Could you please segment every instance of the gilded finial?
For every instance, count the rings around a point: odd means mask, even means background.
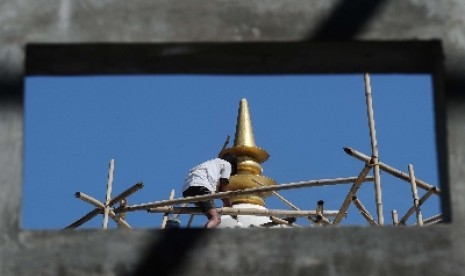
[[[238,173],[230,178],[230,184],[227,186],[229,191],[240,190],[250,188],[261,187],[257,182],[265,186],[276,185],[274,180],[262,175],[263,170],[260,164],[267,160],[269,158],[269,154],[263,149],[256,146],[248,104],[247,100],[244,97],[240,102],[237,119],[236,128],[235,139],[233,147],[223,149],[220,154],[230,153],[234,155],[238,158]],[[266,204],[262,198],[270,194],[268,193],[243,196],[238,196],[231,198],[232,204],[245,203],[249,203],[263,206]]]

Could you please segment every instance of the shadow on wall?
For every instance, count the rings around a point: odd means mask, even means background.
[[[133,275],[162,275],[166,276],[173,275],[179,275],[182,271],[186,271],[184,268],[185,264],[189,262],[190,255],[195,254],[195,247],[200,247],[207,237],[208,233],[212,231],[201,228],[193,228],[191,229],[165,229],[161,231],[154,231],[158,238],[153,242],[153,245],[148,246],[148,251],[144,253],[145,257],[136,265]],[[203,259],[197,256],[191,258],[196,260]]]
[[[317,27],[315,32],[308,35],[308,40],[325,41],[352,40],[371,19],[375,17],[378,11],[387,0],[375,0],[371,1],[363,0],[345,0],[340,2],[340,4],[336,6],[327,20],[322,22],[320,26]]]
[[[202,229],[171,229],[163,231],[163,236],[155,241],[136,268],[133,275],[175,275],[180,274],[188,260],[190,254],[194,254],[194,248],[201,245],[201,243],[206,237],[208,230]],[[334,9],[330,17],[317,28],[316,32],[308,36],[308,40],[326,41],[350,40],[359,33],[363,26],[371,20],[376,15],[376,11],[380,9],[385,0],[344,0]]]

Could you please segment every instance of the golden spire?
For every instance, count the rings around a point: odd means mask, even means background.
[[[253,131],[247,99],[243,98],[240,102],[237,119],[234,147],[225,149],[219,154],[221,155],[228,153],[235,155],[238,159],[238,173],[230,178],[230,183],[227,189],[233,191],[264,186],[277,185],[274,180],[262,175],[263,170],[260,164],[264,162],[269,158],[269,154],[263,149],[256,146]],[[240,203],[249,203],[264,206],[265,204],[263,197],[270,195],[268,193],[252,195],[237,196],[230,199],[233,205]]]

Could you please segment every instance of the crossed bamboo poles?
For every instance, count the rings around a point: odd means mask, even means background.
[[[174,199],[174,189],[169,200],[164,200],[135,205],[126,206],[127,198],[142,188],[144,183],[137,183],[113,198],[110,198],[112,185],[114,160],[110,160],[109,179],[107,186],[106,200],[105,204],[82,192],[76,192],[75,197],[93,205],[95,208],[81,218],[69,225],[66,229],[77,228],[99,214],[104,214],[103,228],[107,229],[107,220],[105,220],[105,211],[121,228],[131,228],[124,218],[127,212],[131,212],[143,210],[152,213],[164,213],[162,228],[166,225],[167,214],[201,214],[200,209],[195,207],[185,207],[188,203],[205,200],[216,199],[239,195],[252,194],[271,192],[293,210],[260,209],[250,208],[239,209],[235,208],[217,208],[219,213],[225,215],[247,215],[270,216],[274,222],[293,225],[285,220],[280,220],[279,216],[296,217],[306,217],[317,225],[338,225],[345,216],[350,204],[353,203],[370,225],[376,226],[380,225],[373,218],[357,197],[356,194],[362,183],[374,181],[373,177],[367,176],[373,165],[373,158],[351,148],[344,148],[345,152],[351,156],[364,162],[365,165],[357,177],[351,177],[313,180],[270,186],[264,186],[257,180],[253,180],[262,187],[233,191],[221,192],[213,194]],[[323,210],[323,201],[318,202],[316,210],[302,210],[276,192],[278,191],[298,188],[334,185],[339,184],[352,184],[352,185],[339,210]],[[396,210],[392,210],[393,218],[393,225],[405,225],[409,217],[415,212],[417,217],[417,226],[428,225],[440,222],[443,218],[440,214],[424,220],[422,218],[420,206],[433,194],[440,195],[440,189],[415,177],[413,171],[413,166],[409,164],[409,175],[382,162],[378,162],[379,168],[384,171],[400,179],[410,183],[414,200],[414,204],[399,221]],[[419,199],[417,187],[426,190],[425,194]],[[173,207],[178,204],[185,204],[184,207]],[[110,208],[119,203],[119,207]],[[334,217],[333,222],[327,217]]]
[[[254,181],[263,187],[235,191],[223,192],[214,194],[185,198],[174,199],[174,189],[169,200],[165,200],[130,206],[126,206],[128,196],[141,188],[144,184],[138,183],[113,199],[111,197],[114,163],[113,158],[110,163],[105,204],[83,193],[77,192],[75,196],[93,205],[96,208],[66,228],[76,228],[99,214],[104,213],[103,228],[107,229],[108,217],[112,218],[120,227],[131,228],[124,219],[126,212],[141,210],[147,210],[151,212],[160,212],[165,213],[162,224],[164,228],[168,217],[168,213],[187,213],[191,214],[190,223],[192,219],[192,215],[198,213],[197,209],[184,207],[190,202],[213,199],[218,199],[231,196],[267,192],[271,192],[294,211],[267,210],[263,212],[256,210],[242,210],[243,214],[264,215],[271,216],[272,221],[280,223],[286,223],[275,216],[285,214],[299,216],[303,211],[277,193],[277,190],[348,183],[353,183],[339,210],[335,212],[324,211],[323,201],[319,201],[315,211],[306,211],[305,216],[315,223],[321,225],[338,225],[345,216],[350,204],[353,203],[370,225],[377,226],[383,225],[384,221],[380,172],[382,170],[398,178],[410,183],[413,200],[413,205],[399,221],[397,210],[392,210],[393,225],[405,225],[410,216],[415,212],[418,226],[434,224],[442,221],[442,214],[423,220],[420,206],[433,194],[440,195],[440,189],[416,178],[411,164],[408,165],[408,174],[383,163],[379,161],[378,145],[376,135],[371,87],[369,74],[367,72],[364,76],[367,113],[370,135],[372,155],[368,156],[350,148],[343,148],[346,153],[364,162],[364,166],[357,177],[315,180],[265,187],[255,179]],[[356,195],[361,183],[374,180],[375,199],[377,222],[371,215]],[[221,214],[237,215],[239,211],[233,208],[217,208]],[[417,187],[427,191],[420,199]],[[329,215],[336,215],[332,222],[326,217]],[[113,210],[109,209],[119,202],[120,206]],[[173,206],[182,203],[186,205],[180,208]],[[373,169],[373,177],[366,176]]]

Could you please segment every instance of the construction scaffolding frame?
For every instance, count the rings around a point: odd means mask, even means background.
[[[194,215],[203,214],[198,207],[187,207],[189,203],[194,203],[200,201],[227,198],[232,196],[258,194],[268,192],[275,196],[292,210],[276,209],[240,208],[229,207],[217,208],[218,214],[235,216],[240,215],[267,216],[272,222],[259,226],[264,227],[272,227],[277,225],[289,227],[303,227],[295,223],[297,217],[305,217],[311,222],[311,226],[338,226],[346,216],[348,209],[352,203],[358,209],[361,216],[372,226],[381,226],[385,224],[383,212],[382,189],[380,177],[380,171],[384,171],[410,185],[413,203],[406,213],[399,220],[397,210],[391,210],[393,226],[406,226],[409,218],[416,213],[416,226],[425,226],[442,223],[442,214],[438,214],[429,218],[423,219],[421,207],[432,195],[440,196],[441,192],[439,188],[417,178],[412,164],[408,164],[408,173],[392,167],[380,161],[378,147],[374,117],[370,77],[367,72],[364,76],[366,105],[371,144],[371,155],[367,155],[348,147],[343,148],[345,153],[361,161],[364,165],[358,176],[328,179],[321,179],[289,183],[272,186],[265,186],[258,180],[252,179],[260,187],[191,197],[175,198],[175,190],[171,191],[169,199],[134,205],[127,205],[127,198],[144,187],[142,182],[137,183],[113,198],[111,197],[114,168],[114,159],[110,160],[105,202],[100,201],[82,192],[75,193],[75,197],[93,205],[94,209],[64,229],[74,229],[79,227],[96,216],[102,214],[103,218],[102,229],[108,229],[108,218],[112,219],[119,228],[132,229],[126,220],[127,213],[141,210],[150,213],[163,213],[163,218],[160,228],[168,228],[179,227],[178,217],[183,214],[191,215],[186,226],[190,228]],[[319,200],[315,210],[303,210],[281,195],[276,191],[310,187],[315,187],[342,184],[352,184],[347,194],[338,210],[324,210],[324,200]],[[371,215],[357,196],[357,192],[363,183],[374,182],[376,218]],[[229,134],[222,148],[225,149],[229,141]],[[418,188],[423,189],[425,192],[420,198]],[[369,176],[370,171],[373,171],[373,176]]]

